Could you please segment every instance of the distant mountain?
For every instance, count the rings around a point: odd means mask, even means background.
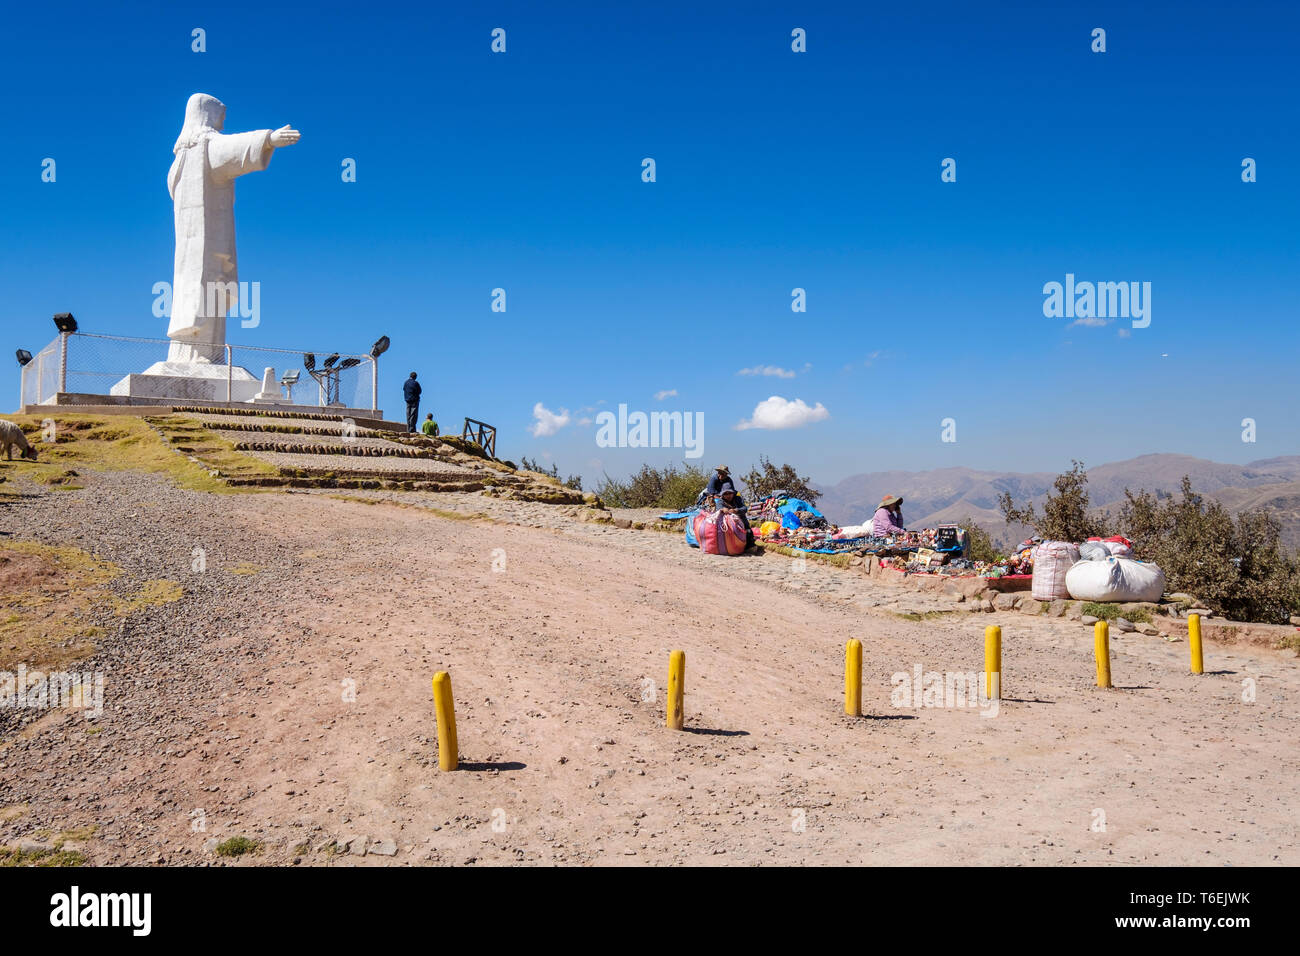
[[[919,472],[894,471],[859,474],[825,488],[818,507],[836,524],[856,524],[870,519],[884,494],[898,494],[904,498],[903,513],[908,527],[927,527],[971,517],[1003,544],[1013,544],[1023,536],[1023,528],[1007,528],[997,508],[997,500],[1005,490],[1020,504],[1030,500],[1040,509],[1057,473],[1050,472],[1024,473],[979,471],[965,468],[946,468]],[[1183,476],[1188,475],[1196,492],[1219,499],[1232,511],[1265,508],[1274,512],[1282,523],[1284,540],[1293,548],[1300,547],[1300,456],[1277,457],[1241,465],[1226,464],[1184,455],[1154,454],[1088,468],[1088,489],[1093,507],[1116,510],[1124,502],[1124,489],[1177,492]]]
[[[1282,541],[1292,551],[1300,551],[1300,480],[1260,486],[1250,488],[1227,488],[1212,494],[1233,514],[1241,511],[1262,510],[1272,512],[1278,519],[1282,527]]]

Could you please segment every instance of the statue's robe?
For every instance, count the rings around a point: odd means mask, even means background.
[[[243,174],[267,168],[274,149],[270,142],[271,129],[235,134],[211,132],[194,144],[178,151],[168,176],[168,188],[173,199],[176,238],[171,316],[167,334],[172,341],[167,360],[181,362],[209,360],[224,363],[226,313],[238,300],[238,280],[234,220],[234,180]]]

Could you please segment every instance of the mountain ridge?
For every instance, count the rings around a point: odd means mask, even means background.
[[[884,494],[898,494],[904,498],[903,513],[907,526],[921,527],[971,518],[1004,544],[1024,529],[1007,527],[996,505],[1001,493],[1009,491],[1018,505],[1030,500],[1039,510],[1057,474],[1052,472],[1002,472],[951,466],[923,471],[894,470],[856,474],[824,488],[818,507],[833,521],[844,526],[869,520]],[[1274,513],[1283,527],[1283,541],[1292,549],[1300,548],[1300,455],[1274,457],[1236,465],[1181,454],[1153,453],[1087,468],[1090,503],[1094,509],[1115,511],[1124,502],[1124,490],[1177,493],[1184,475],[1189,475],[1194,491],[1222,502],[1230,510],[1265,509]]]

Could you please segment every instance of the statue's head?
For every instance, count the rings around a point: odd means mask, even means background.
[[[224,127],[225,105],[215,97],[207,94],[195,93],[188,99],[183,127],[172,150],[177,153],[194,146],[214,133],[220,133]],[[175,183],[170,183],[169,188],[174,190]]]
[[[196,92],[188,99],[183,130],[195,130],[209,128],[219,132],[223,130],[226,106],[214,96]]]

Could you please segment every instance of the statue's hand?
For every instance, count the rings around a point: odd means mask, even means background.
[[[294,130],[291,126],[287,125],[279,129],[273,131],[270,136],[270,144],[274,147],[281,147],[291,145],[299,141],[301,135],[299,131]]]

